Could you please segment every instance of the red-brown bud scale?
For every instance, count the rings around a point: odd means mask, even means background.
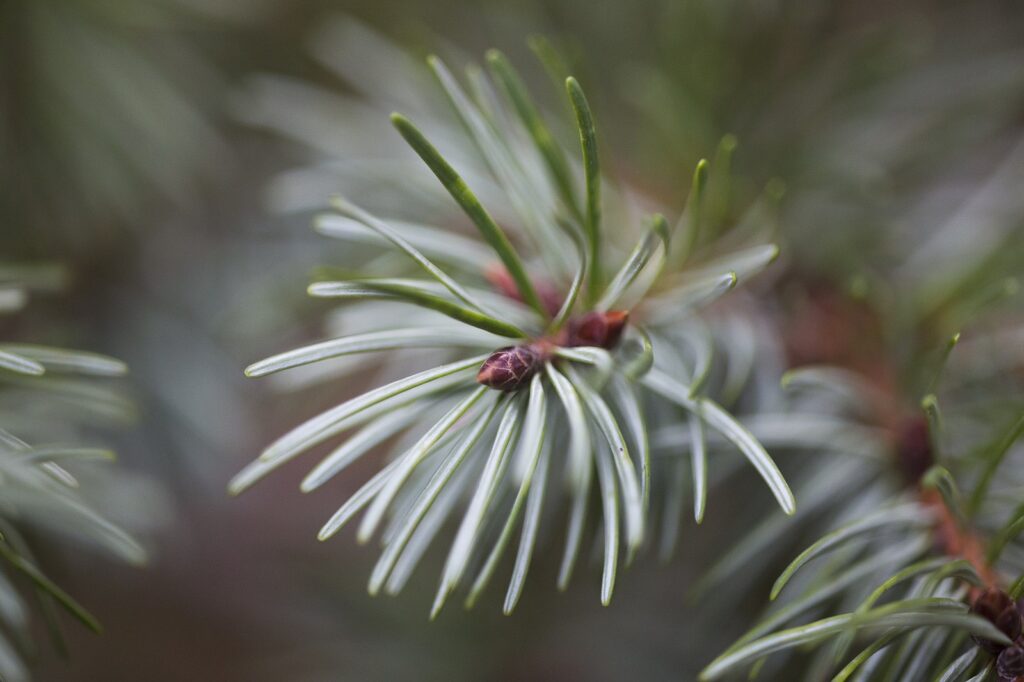
[[[542,359],[539,353],[529,345],[508,346],[497,350],[486,359],[478,373],[477,380],[480,384],[503,391],[514,391],[525,385],[542,365]]]
[[[586,346],[595,346],[610,350],[615,347],[620,339],[629,317],[628,311],[611,311],[607,312],[591,312],[569,322],[567,345],[571,347]]]
[[[1022,676],[1024,676],[1024,648],[1015,645],[1006,648],[1000,653],[997,659],[997,670],[1000,680],[1014,682]]]
[[[1007,636],[1011,641],[1016,639],[1021,635],[1022,629],[1021,615],[1017,604],[1004,592],[997,588],[988,588],[978,595],[971,607],[971,612],[989,621]],[[974,636],[974,641],[982,648],[994,655],[1000,654],[1005,647],[997,642]]]
[[[494,288],[508,298],[522,303],[523,299],[515,282],[505,267],[499,264],[493,264],[486,268],[484,273],[486,278]],[[533,284],[537,294],[546,311],[552,316],[556,316],[562,305],[564,297],[557,287],[545,280],[535,280]]]

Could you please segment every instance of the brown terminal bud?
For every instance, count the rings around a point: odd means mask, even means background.
[[[1016,639],[1021,633],[1022,629],[1021,617],[1016,604],[1006,593],[997,588],[988,588],[976,598],[971,608],[971,612],[989,621],[1012,640]],[[980,647],[993,654],[997,654],[1004,649],[1004,646],[994,641],[972,636],[974,640]]]
[[[898,464],[908,484],[915,485],[920,482],[921,477],[931,468],[934,463],[928,421],[922,416],[915,416],[902,421],[897,428],[896,444]]]
[[[540,367],[543,360],[537,351],[528,345],[505,347],[497,350],[486,359],[478,373],[477,380],[481,384],[498,390],[511,392],[525,386]]]
[[[610,311],[608,312],[590,312],[570,322],[567,345],[571,347],[586,346],[595,346],[610,350],[618,343],[629,317],[628,311]]]
[[[505,296],[515,301],[524,302],[517,286],[511,275],[503,265],[495,263],[485,269],[485,277],[494,288]],[[546,310],[551,316],[555,316],[559,311],[562,305],[564,297],[561,291],[549,282],[544,280],[534,280],[533,284],[540,300]]]
[[[1022,629],[1021,615],[1015,603],[1013,606],[1006,609],[997,617],[995,624],[998,629],[1006,634],[1009,639],[1015,640],[1021,635]]]
[[[997,670],[1000,680],[1015,681],[1020,676],[1024,675],[1024,649],[1018,646],[1011,646],[1004,649],[999,655],[997,661]]]

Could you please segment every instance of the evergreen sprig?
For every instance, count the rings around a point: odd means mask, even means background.
[[[29,672],[23,658],[33,650],[30,644],[31,623],[26,602],[16,585],[26,581],[37,598],[42,616],[59,651],[66,651],[54,606],[60,607],[93,632],[101,632],[100,624],[90,612],[50,579],[40,565],[24,532],[29,529],[42,529],[70,536],[96,546],[131,564],[144,564],[147,553],[136,540],[93,508],[73,471],[115,458],[109,449],[55,442],[36,444],[23,439],[62,434],[75,435],[80,422],[119,416],[127,404],[104,383],[125,374],[127,367],[117,359],[93,353],[32,344],[0,342],[0,399],[6,407],[0,415],[0,591],[5,605],[0,615],[12,637],[0,637],[0,675],[6,680],[28,680]],[[50,267],[1,266],[0,271],[0,300],[6,303],[0,313],[11,313],[23,307],[33,289],[51,289],[61,284],[61,272]]]
[[[435,349],[443,364],[392,381],[344,402],[283,435],[232,480],[229,491],[236,494],[297,455],[354,429],[306,477],[301,489],[311,491],[384,442],[399,436],[398,454],[338,509],[319,534],[330,538],[359,512],[365,512],[356,537],[364,543],[380,532],[384,551],[370,578],[370,592],[398,593],[428,546],[468,499],[445,565],[432,612],[435,616],[458,586],[468,585],[466,604],[473,605],[488,584],[518,526],[521,537],[503,609],[509,613],[519,600],[542,522],[558,512],[557,490],[569,490],[569,527],[558,585],[566,587],[583,543],[596,472],[604,550],[601,602],[610,602],[621,552],[629,562],[650,535],[652,490],[658,482],[648,434],[665,420],[690,419],[696,518],[703,518],[708,486],[705,433],[717,435],[751,461],[786,514],[796,506],[786,481],[755,436],[708,394],[715,341],[696,312],[775,260],[776,246],[757,246],[693,267],[707,163],[698,164],[681,240],[660,213],[606,235],[602,215],[608,213],[593,116],[578,81],[569,77],[566,87],[580,141],[579,161],[557,144],[518,76],[504,57],[492,50],[487,59],[505,99],[482,99],[491,86],[477,70],[471,97],[437,57],[427,62],[488,172],[467,180],[408,117],[393,114],[392,123],[463,211],[484,242],[441,227],[381,219],[344,198],[333,199],[334,213],[318,218],[317,229],[329,236],[375,244],[415,265],[426,278],[379,276],[378,269],[393,272],[396,259],[375,259],[354,278],[310,285],[310,295],[358,301],[338,314],[363,332],[283,353],[248,367],[248,375],[260,375],[358,353],[387,352],[383,367],[420,348]],[[502,187],[514,216],[499,223],[476,196],[473,184]],[[673,534],[672,509],[678,506],[681,485],[667,481],[657,487],[667,489],[664,527]],[[633,247],[617,257],[624,235],[638,232]],[[404,326],[396,327],[389,305],[413,305],[396,313]]]
[[[705,669],[701,679],[718,679],[745,668],[782,670],[798,649],[819,648],[804,669],[808,679],[879,679],[907,682],[922,679],[1015,679],[1020,650],[1021,614],[1007,605],[1019,596],[1024,567],[1021,557],[1019,507],[1013,494],[996,494],[992,488],[997,470],[1008,490],[1018,490],[1019,478],[1007,462],[1024,428],[1024,413],[1015,415],[1007,429],[983,445],[956,436],[941,415],[954,416],[957,429],[977,430],[969,415],[978,397],[963,385],[964,365],[944,381],[958,390],[945,390],[944,410],[939,410],[940,377],[961,337],[955,332],[937,351],[921,348],[910,354],[876,356],[872,367],[811,366],[790,371],[781,380],[786,389],[809,397],[788,414],[762,414],[748,421],[754,432],[780,450],[813,446],[826,456],[795,483],[805,517],[794,530],[768,520],[756,528],[710,571],[701,588],[706,591],[734,579],[752,556],[766,557],[799,527],[829,531],[805,548],[776,579],[769,595],[774,604],[760,621]],[[997,392],[988,390],[984,405],[998,401]],[[914,390],[926,391],[912,412]]]

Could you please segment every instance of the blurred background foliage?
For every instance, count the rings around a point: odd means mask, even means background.
[[[1010,0],[972,3],[932,0],[904,2],[701,0],[592,3],[587,1],[237,0],[11,0],[0,5],[0,261],[61,263],[69,274],[65,290],[0,323],[5,339],[49,342],[106,353],[127,361],[139,417],[116,442],[124,467],[164,481],[174,511],[144,572],[64,554],[56,578],[106,624],[103,638],[70,631],[70,660],[42,662],[40,679],[689,679],[755,620],[777,566],[759,573],[759,586],[735,598],[728,585],[694,603],[689,590],[750,519],[744,496],[758,483],[745,473],[726,479],[702,528],[685,524],[676,557],[666,567],[649,558],[625,573],[611,609],[597,604],[598,570],[585,570],[565,595],[554,590],[557,557],[538,556],[531,590],[511,619],[488,607],[426,623],[432,582],[416,576],[401,598],[370,600],[363,587],[375,553],[346,539],[320,545],[312,532],[354,483],[337,480],[315,495],[294,494],[301,472],[293,468],[238,501],[226,500],[223,483],[266,442],[348,390],[328,384],[291,394],[286,404],[242,378],[241,368],[261,356],[320,337],[323,307],[306,299],[303,285],[314,267],[357,257],[313,234],[308,221],[317,204],[281,212],[282,173],[338,156],[330,135],[358,137],[369,151],[396,145],[385,114],[403,101],[373,102],[330,66],[332,23],[340,16],[357,19],[415,55],[479,56],[490,46],[504,50],[539,92],[548,79],[526,46],[531,34],[548,36],[586,88],[600,127],[606,169],[669,207],[681,207],[697,158],[731,170],[728,194],[713,205],[724,230],[767,188],[785,189],[778,217],[783,257],[759,295],[758,310],[778,332],[790,363],[833,362],[871,374],[880,362],[912,376],[921,358],[959,328],[977,352],[950,361],[966,365],[997,431],[1000,412],[1019,410],[1024,369],[1024,314],[1012,290],[1024,253],[1024,7]],[[318,145],[299,144],[262,124],[252,96],[261,73],[324,89],[346,103]],[[405,74],[372,53],[347,55],[367,72],[375,66],[399,99]],[[739,141],[732,156],[719,142],[730,133]],[[552,87],[548,109],[564,106]]]

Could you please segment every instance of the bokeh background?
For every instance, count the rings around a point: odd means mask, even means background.
[[[305,285],[317,266],[342,264],[353,255],[313,234],[309,218],[330,190],[329,175],[295,171],[342,158],[359,140],[367,154],[397,146],[385,115],[414,93],[395,49],[407,50],[412,64],[429,52],[478,61],[489,46],[506,51],[555,112],[562,104],[525,45],[529,35],[544,34],[560,49],[592,99],[610,172],[671,207],[680,207],[696,159],[713,156],[726,133],[740,140],[732,163],[736,196],[752,197],[773,180],[787,187],[778,222],[789,275],[842,289],[867,271],[895,289],[933,273],[1020,273],[1024,191],[1024,6],[1017,2],[676,0],[417,1],[409,0],[8,0],[0,8],[0,261],[61,263],[69,274],[66,288],[35,300],[30,312],[3,322],[3,335],[106,352],[129,362],[137,418],[113,434],[122,467],[155,482],[115,510],[119,519],[158,518],[144,534],[154,557],[146,570],[125,567],[71,546],[48,548],[51,572],[105,623],[101,638],[68,626],[70,658],[42,657],[37,669],[42,680],[551,680],[690,679],[759,613],[764,601],[723,591],[694,602],[689,589],[745,522],[747,479],[729,479],[710,500],[714,511],[700,528],[685,524],[675,558],[666,565],[645,557],[623,575],[610,608],[598,604],[598,569],[582,571],[566,594],[554,589],[557,557],[540,555],[515,616],[502,617],[494,595],[470,614],[453,608],[432,625],[426,619],[440,557],[432,555],[401,597],[369,599],[364,584],[377,554],[345,533],[325,544],[314,533],[361,477],[341,477],[311,495],[297,493],[304,467],[293,465],[236,500],[225,494],[227,479],[279,433],[354,389],[329,382],[283,394],[270,383],[245,380],[241,369],[255,359],[321,337],[326,308],[305,298]],[[770,295],[783,325],[790,302],[783,277]],[[1021,324],[1019,305],[998,309],[998,324]]]

